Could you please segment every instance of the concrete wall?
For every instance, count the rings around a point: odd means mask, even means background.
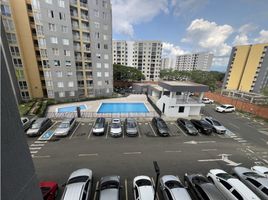
[[[2,117],[1,118],[1,183],[2,181],[1,190],[1,200],[41,200],[42,198],[35,172],[34,167],[27,143],[25,134],[22,127],[19,116],[18,110],[12,90],[11,85],[11,81],[8,75],[6,63],[1,58],[1,113]]]

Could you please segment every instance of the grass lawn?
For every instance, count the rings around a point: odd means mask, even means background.
[[[34,101],[30,101],[32,102],[23,103],[19,105],[19,110],[20,116],[23,116],[27,114],[35,102]]]

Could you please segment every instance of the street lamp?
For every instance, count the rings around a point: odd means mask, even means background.
[[[154,168],[156,173],[156,180],[155,187],[154,196],[154,200],[156,199],[156,194],[158,185],[158,181],[160,173],[160,169],[157,162],[155,161],[153,161]]]

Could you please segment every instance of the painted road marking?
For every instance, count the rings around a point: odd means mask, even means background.
[[[51,131],[51,130],[55,125],[57,122],[54,122],[54,124],[52,124],[52,126],[43,133],[38,139],[39,140],[50,140],[54,134],[54,131]]]
[[[32,155],[33,158],[50,158],[52,156],[48,155],[42,155],[44,156],[36,155]]]
[[[92,156],[98,156],[98,153],[93,153],[91,154],[80,154],[77,156],[81,157]]]
[[[195,144],[193,145],[200,144],[205,144],[212,143],[216,143],[216,141],[190,141],[186,142],[183,143],[187,144]]]
[[[79,122],[75,129],[74,128],[73,132],[69,138],[70,140],[72,138],[79,126],[80,126],[81,122]]]
[[[48,142],[46,141],[36,141],[33,143],[45,144]]]
[[[183,151],[180,150],[166,150],[165,153],[179,153]]]
[[[96,198],[98,191],[97,192],[98,189],[99,181],[97,181],[96,186],[95,192],[94,195],[93,200],[96,200]]]
[[[206,152],[211,151],[217,151],[217,149],[202,149],[202,151]]]
[[[107,124],[106,137],[105,136],[106,140],[108,138],[109,126],[109,122],[107,122]]]
[[[184,136],[189,136],[178,126],[175,122],[175,126],[182,132]]]
[[[93,125],[89,133],[88,138],[89,139],[93,131]]]
[[[127,183],[127,179],[125,179],[125,199],[128,200],[128,194]]]
[[[149,125],[151,128],[155,136],[157,136],[150,122]]]
[[[46,144],[31,144],[30,146],[34,147],[38,147],[42,146],[42,147]]]
[[[31,147],[28,149],[33,150],[40,150],[42,148],[40,147]]]
[[[132,155],[141,154],[141,152],[125,152],[122,154],[127,155]]]
[[[246,143],[248,141],[246,140],[238,140],[239,143]]]
[[[242,164],[243,163],[237,163],[229,159],[229,156],[232,154],[221,154],[217,155],[222,157],[221,158],[215,159],[206,159],[198,160],[198,162],[212,162],[219,161],[223,161],[227,163],[227,165],[232,166],[238,166]]]
[[[240,127],[232,123],[229,123],[229,125],[234,126],[232,127],[236,127],[235,128],[240,130]]]
[[[30,151],[31,154],[35,154],[39,151]]]

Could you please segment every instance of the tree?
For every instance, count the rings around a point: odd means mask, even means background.
[[[137,69],[136,68],[122,65],[114,64],[113,67],[113,76],[115,81],[140,81],[145,79],[145,77],[142,73],[142,72]]]

